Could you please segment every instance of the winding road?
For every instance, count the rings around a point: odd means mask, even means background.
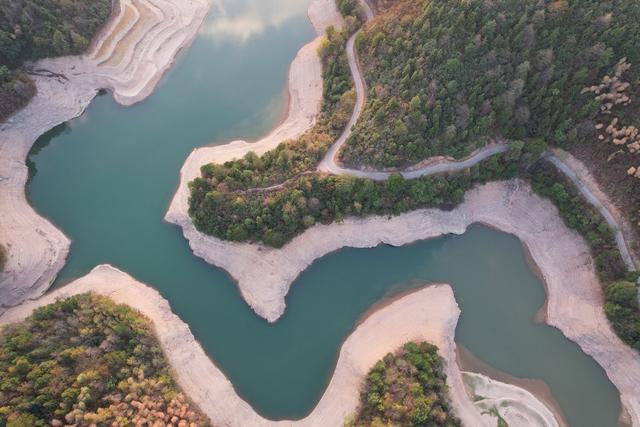
[[[548,151],[544,153],[543,157],[556,167],[556,169],[562,173],[570,180],[580,193],[585,200],[589,203],[597,210],[614,232],[616,243],[627,270],[632,271],[636,271],[636,266],[631,255],[629,248],[622,232],[620,226],[613,215],[602,202],[583,181],[576,171],[575,171],[557,155]]]
[[[405,179],[410,179],[437,174],[456,172],[467,169],[492,156],[510,150],[510,143],[502,142],[486,146],[478,150],[467,158],[457,161],[443,159],[424,166],[396,172],[376,170],[369,170],[355,169],[342,166],[336,162],[336,157],[351,134],[353,129],[363,110],[366,99],[366,83],[361,72],[355,46],[355,40],[359,31],[350,37],[346,46],[346,52],[350,69],[355,83],[356,95],[356,101],[352,115],[344,131],[328,151],[318,166],[317,171],[338,175],[348,175],[380,181],[386,180],[394,173],[400,173]],[[636,271],[637,269],[619,224],[603,202],[583,183],[577,173],[557,156],[548,150],[543,157],[550,162],[573,183],[588,203],[595,207],[615,233],[615,239],[625,265],[629,271]],[[361,4],[365,14],[367,23],[373,19],[374,13],[366,0],[361,0]],[[284,183],[268,189],[274,189],[283,187]]]
[[[366,83],[360,69],[355,44],[355,40],[358,33],[354,33],[347,42],[346,52],[350,69],[355,83],[356,95],[356,101],[352,115],[342,134],[330,148],[318,166],[318,171],[338,175],[348,175],[380,181],[386,180],[394,173],[399,173],[408,179],[437,174],[462,171],[496,154],[508,151],[510,147],[508,143],[499,143],[484,147],[465,159],[459,161],[443,160],[421,167],[397,172],[374,170],[365,170],[343,167],[336,162],[336,157],[351,134],[353,129],[363,110],[366,99]],[[360,0],[366,17],[366,22],[370,22],[375,15],[366,0]]]

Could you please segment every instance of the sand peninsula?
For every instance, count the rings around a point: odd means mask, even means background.
[[[440,355],[444,358],[451,402],[457,416],[468,426],[494,426],[497,418],[481,412],[485,406],[473,403],[466,389],[481,391],[489,399],[485,404],[498,405],[502,416],[523,422],[509,425],[554,427],[558,425],[550,411],[531,394],[517,387],[497,382],[477,374],[461,373],[457,365],[454,338],[456,325],[460,312],[449,285],[431,285],[401,297],[371,312],[355,329],[342,345],[336,367],[330,382],[321,399],[312,412],[302,420],[273,422],[262,417],[237,395],[232,384],[210,360],[185,323],[171,311],[170,305],[157,291],[109,265],[102,265],[93,269],[88,275],[44,296],[8,310],[0,317],[0,325],[24,320],[36,308],[63,298],[91,291],[109,297],[118,303],[128,304],[152,320],[157,336],[182,388],[210,419],[217,425],[237,426],[296,425],[320,426],[341,425],[346,417],[357,410],[360,388],[369,369],[380,359],[409,341],[428,341],[438,346]]]
[[[4,271],[0,273],[0,310],[43,294],[64,264],[70,245],[69,239],[49,221],[36,213],[25,198],[25,188],[28,172],[25,163],[29,150],[39,136],[56,126],[82,114],[85,109],[101,88],[111,90],[116,101],[123,105],[131,105],[150,95],[166,70],[171,66],[177,53],[192,40],[209,9],[211,0],[194,0],[175,2],[164,0],[119,0],[108,22],[85,55],[40,60],[31,66],[37,93],[28,105],[0,126],[0,242],[7,250],[8,257]]]

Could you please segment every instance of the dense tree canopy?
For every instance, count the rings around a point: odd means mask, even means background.
[[[425,342],[419,343],[409,342],[396,352],[388,354],[374,366],[368,374],[361,394],[360,407],[354,419],[344,424],[351,427],[414,426],[457,427],[462,425],[453,413],[448,401],[446,378],[442,359],[437,352],[437,347]]]
[[[79,54],[86,50],[92,38],[105,22],[111,12],[112,2],[108,0],[85,1],[79,0],[0,0],[0,65],[5,65],[13,69],[26,60],[34,60],[39,58]]]
[[[638,63],[640,38],[640,3],[626,0],[588,0],[566,1],[511,0],[499,1],[471,0],[388,0],[379,2],[379,16],[359,37],[357,46],[369,89],[366,107],[343,152],[343,158],[349,165],[400,166],[418,162],[430,156],[444,154],[463,157],[492,138],[520,139],[538,137],[555,144],[575,141],[587,132],[593,133],[593,125],[585,125],[598,110],[599,105],[581,90],[609,73],[620,58],[627,57],[632,64]],[[630,80],[636,80],[640,74],[632,67]]]
[[[406,180],[400,175],[393,175],[388,181],[378,182],[367,179],[311,173],[289,180],[282,188],[262,191],[221,191],[219,186],[214,189],[206,179],[197,179],[191,183],[190,214],[195,226],[201,231],[224,239],[242,241],[261,241],[270,246],[278,247],[316,223],[329,223],[350,216],[365,216],[375,214],[398,214],[422,207],[451,207],[461,202],[466,191],[474,184],[494,180],[514,177],[536,159],[544,148],[543,144],[519,143],[508,153],[494,156],[461,174],[446,176],[433,176],[410,180]]]
[[[138,421],[150,426],[156,421],[169,422],[174,417],[175,426],[180,419],[200,425],[208,425],[208,421],[179,391],[171,376],[169,367],[154,335],[149,320],[126,306],[116,304],[107,298],[84,293],[37,309],[23,322],[7,326],[0,330],[0,426],[15,427],[21,426],[80,425],[113,425],[133,425]]]
[[[49,57],[79,54],[85,51],[93,37],[106,21],[111,12],[112,2],[108,0],[83,1],[79,0],[0,0],[0,101],[0,121],[26,105],[35,92],[35,88],[28,76],[17,69],[26,61]]]

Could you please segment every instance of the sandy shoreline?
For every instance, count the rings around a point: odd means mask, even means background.
[[[317,34],[315,39],[300,49],[290,66],[288,80],[288,104],[286,117],[266,136],[255,142],[248,142],[244,140],[238,140],[222,145],[200,147],[192,151],[181,168],[179,184],[165,216],[166,221],[183,227],[192,221],[186,211],[189,195],[188,183],[200,175],[200,166],[213,162],[220,163],[243,157],[247,152],[252,151],[259,155],[276,147],[282,142],[297,138],[314,125],[321,108],[323,86],[321,62],[317,52],[327,27],[331,25],[339,27],[343,22],[333,0],[314,0],[309,7],[308,14]]]
[[[209,9],[211,0],[193,0],[175,3],[165,0],[122,0],[88,53],[81,56],[45,59],[33,64],[32,68],[64,75],[67,79],[58,77],[33,76],[38,92],[27,106],[0,125],[0,242],[7,250],[8,257],[5,270],[0,273],[0,311],[28,299],[42,295],[50,285],[65,262],[71,241],[48,220],[42,217],[29,205],[25,195],[27,175],[26,158],[31,147],[38,137],[54,127],[82,114],[100,88],[106,88],[111,90],[116,101],[124,105],[131,105],[150,95],[166,69],[171,66],[177,53],[192,40]],[[109,43],[108,49],[103,49],[103,43]]]
[[[316,260],[343,247],[371,248],[382,243],[398,246],[451,233],[462,234],[470,224],[479,222],[517,236],[525,245],[546,283],[548,294],[546,319],[548,324],[557,327],[603,367],[611,380],[621,393],[621,399],[635,426],[640,424],[640,396],[637,392],[637,386],[640,382],[640,355],[620,341],[613,331],[602,309],[602,293],[589,250],[581,236],[565,226],[552,203],[535,195],[527,184],[518,180],[485,184],[468,192],[464,203],[449,212],[432,209],[414,211],[397,217],[372,217],[364,219],[350,218],[339,224],[316,225],[280,249],[267,248],[260,245],[229,242],[199,233],[189,221],[182,228],[195,254],[230,273],[238,282],[243,297],[259,315],[272,322],[278,319],[285,311],[285,298],[291,284],[299,274]]]
[[[546,382],[538,379],[522,378],[513,376],[499,370],[479,359],[465,347],[457,343],[457,359],[460,369],[466,373],[478,374],[496,381],[515,386],[526,391],[535,397],[537,401],[542,402],[545,408],[551,412],[555,422],[561,427],[569,427],[562,409],[554,397]]]
[[[399,298],[381,307],[362,321],[343,343],[332,378],[320,401],[311,413],[302,420],[273,422],[262,417],[237,395],[232,384],[210,360],[185,323],[172,312],[168,302],[154,289],[137,281],[128,275],[108,265],[100,265],[83,277],[34,301],[30,301],[9,310],[0,317],[0,325],[23,320],[37,307],[52,303],[57,299],[92,291],[109,297],[120,303],[125,303],[138,310],[151,319],[164,352],[175,372],[178,383],[190,397],[211,419],[216,425],[240,426],[247,425],[299,425],[318,426],[341,425],[347,415],[352,414],[357,409],[360,387],[366,374],[375,362],[409,341],[428,341],[438,346],[444,359],[453,409],[467,426],[493,425],[495,418],[482,416],[468,396],[456,359],[454,337],[455,329],[460,312],[450,287],[446,285],[432,285]],[[533,397],[521,398],[522,414],[529,414],[542,404]],[[501,397],[513,399],[512,391],[521,389],[501,383],[491,389]],[[511,390],[506,395],[502,390]]]

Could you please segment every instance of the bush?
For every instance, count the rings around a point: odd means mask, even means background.
[[[461,1],[443,0],[376,0],[378,16],[358,37],[358,54],[369,89],[363,113],[341,155],[347,164],[379,167],[402,167],[436,155],[463,157],[493,138],[523,139],[538,138],[557,144],[571,143],[584,134],[584,124],[593,118],[598,109],[589,94],[581,93],[584,87],[598,82],[606,74],[612,75],[612,69],[620,58],[627,57],[633,65],[629,82],[637,81],[640,76],[638,69],[640,34],[636,29],[640,16],[640,3],[625,1],[584,1],[564,2],[565,8],[551,11],[548,2],[533,0],[511,0],[488,3],[482,0]]]
[[[0,246],[0,272],[3,271],[5,264],[6,264],[7,256],[5,248],[1,245]]]
[[[437,352],[437,347],[425,342],[419,343],[409,342],[396,352],[388,354],[369,371],[360,397],[360,406],[356,415],[347,425],[356,426],[382,426],[391,425],[414,426],[441,426],[452,427],[461,425],[460,421],[453,415],[448,402],[446,379],[442,359]]]
[[[605,290],[605,311],[612,324],[615,331],[621,339],[640,351],[640,314],[638,306],[638,293],[637,284],[629,282],[622,281],[613,283],[607,286]]]
[[[152,327],[148,319],[124,305],[117,305],[106,297],[82,294],[37,309],[23,322],[6,326],[0,332],[0,426],[47,426],[55,419],[66,424],[89,425],[110,425],[117,420],[119,425],[133,425],[138,422],[150,425],[157,421],[164,421],[164,414],[171,412],[177,414],[184,406],[186,414],[180,418],[198,425],[208,425],[207,419],[183,397],[170,375],[170,369],[152,332]],[[163,416],[146,414],[151,410],[154,414],[158,410]]]
[[[334,176],[317,173],[308,173],[288,181],[284,187],[269,191],[244,191],[220,192],[220,186],[205,179],[198,179],[190,184],[191,192],[189,212],[197,229],[205,233],[224,239],[233,240],[260,241],[269,246],[280,247],[316,223],[327,224],[351,216],[358,216],[400,214],[417,208],[434,207],[450,208],[463,201],[465,192],[475,184],[491,180],[512,178],[527,167],[530,152],[524,147],[522,150],[496,155],[464,172],[449,176],[430,176],[406,181],[400,174],[395,174],[387,181],[380,182],[346,176]],[[250,230],[245,224],[252,224]],[[241,226],[242,234],[237,231]]]
[[[595,209],[589,205],[581,198],[573,186],[551,165],[545,161],[540,161],[529,170],[528,175],[534,190],[539,194],[550,199],[557,207],[562,218],[567,226],[574,229],[583,236],[590,247],[595,263],[597,273],[605,290],[605,312],[616,334],[626,343],[640,351],[640,312],[638,308],[638,290],[636,285],[623,280],[628,276],[634,275],[627,273],[626,267],[618,250],[614,235],[608,225]]]
[[[17,69],[25,62],[46,57],[63,56],[83,53],[89,45],[89,41],[105,23],[111,12],[112,4],[111,0],[84,1],[78,0],[35,0],[13,1],[2,0],[0,4],[0,101],[0,122],[25,106],[36,93],[35,86],[27,74]]]

